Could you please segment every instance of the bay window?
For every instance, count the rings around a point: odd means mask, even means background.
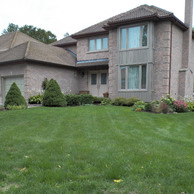
[[[121,48],[122,50],[127,49],[140,48],[149,46],[148,45],[148,25],[143,25],[139,26],[135,26],[126,28],[122,28],[121,31]]]
[[[128,65],[126,66],[121,66],[120,69],[121,84],[120,87],[121,90],[145,90],[147,87],[147,65]]]

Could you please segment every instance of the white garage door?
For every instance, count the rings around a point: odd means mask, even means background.
[[[24,95],[24,77],[22,76],[13,76],[15,77],[10,77],[4,78],[4,97],[5,99],[6,95],[10,88],[13,83],[14,82],[15,82],[21,91],[22,95]]]

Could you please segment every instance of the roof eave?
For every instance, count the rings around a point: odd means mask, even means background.
[[[100,35],[104,35],[110,33],[106,30],[101,31],[88,33],[85,33],[76,35],[75,33],[75,35],[71,35],[72,38],[77,39],[88,37]]]

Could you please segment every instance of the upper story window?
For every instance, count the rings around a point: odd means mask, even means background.
[[[103,38],[90,39],[89,42],[89,51],[94,51],[107,50],[108,48],[108,39],[107,37],[103,37]]]
[[[139,26],[135,26],[126,28],[122,28],[121,31],[121,48],[122,50],[126,49],[130,49],[146,47],[148,46],[148,25],[143,25]]]

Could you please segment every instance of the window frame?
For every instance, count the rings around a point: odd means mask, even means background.
[[[149,48],[149,23],[142,23],[140,24],[131,25],[120,27],[119,30],[119,35],[120,39],[119,44],[119,50],[121,51],[132,50],[145,49]],[[132,28],[134,27],[140,27],[140,31],[141,29],[140,34],[141,34],[140,39],[141,46],[139,47],[129,48],[129,44],[128,39],[129,39],[128,34],[129,36],[129,30],[127,29]],[[147,24],[147,46],[142,46],[143,34],[143,26],[146,26]],[[126,48],[122,48],[122,29],[126,29]]]
[[[119,68],[119,88],[118,88],[120,92],[126,92],[141,91],[139,92],[143,91],[142,92],[148,91],[148,64],[144,63],[140,64],[136,64],[120,65]],[[128,73],[129,69],[128,67],[131,66],[138,66],[139,68],[139,89],[129,89],[128,86]],[[144,89],[140,88],[142,87],[142,66],[146,66],[146,88]],[[121,77],[121,68],[124,67],[125,67],[125,89],[122,89],[121,86],[122,82]]]
[[[108,36],[104,36],[102,37],[89,38],[88,41],[88,52],[90,53],[91,52],[95,52],[108,51],[109,47],[109,40]],[[103,39],[106,38],[107,38],[107,48],[105,49],[103,49]],[[93,40],[94,40],[94,50],[90,50],[90,41]],[[97,40],[100,39],[101,41],[101,49],[97,49]]]

